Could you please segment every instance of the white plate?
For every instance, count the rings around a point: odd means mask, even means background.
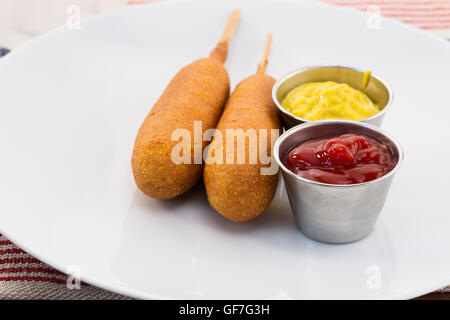
[[[380,30],[367,29],[365,14],[354,10],[296,1],[234,1],[187,0],[163,2],[146,6],[137,6],[89,20],[80,30],[59,29],[35,40],[0,61],[0,144],[0,232],[33,255],[64,272],[71,266],[78,266],[84,281],[121,293],[140,298],[411,298],[450,284],[450,257],[448,193],[450,146],[448,123],[450,116],[450,47],[445,41],[409,26],[383,19]],[[297,231],[282,187],[269,211],[252,223],[238,224],[227,221],[209,207],[201,186],[173,201],[156,201],[142,195],[135,187],[130,167],[132,145],[139,125],[168,82],[180,67],[209,53],[221,34],[229,13],[234,7],[243,9],[242,21],[232,42],[227,66],[233,84],[255,72],[267,31],[273,32],[274,40],[267,73],[277,77],[302,66],[314,64],[339,64],[374,70],[392,84],[396,95],[394,106],[387,114],[384,128],[397,137],[404,147],[406,159],[394,182],[385,207],[373,233],[365,240],[349,245],[326,245],[311,241]]]

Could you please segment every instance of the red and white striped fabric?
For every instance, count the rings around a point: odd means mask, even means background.
[[[9,299],[76,299],[130,299],[83,283],[80,284],[79,289],[75,288],[70,289],[67,285],[68,276],[54,269],[31,256],[21,249],[16,246],[0,234],[0,300]]]
[[[17,247],[0,234],[0,299],[127,299],[127,298],[83,283],[80,289],[69,289],[67,285],[67,276],[59,272],[36,259]],[[330,0],[311,0],[325,2],[336,5],[352,7],[365,11],[369,8],[377,8],[382,15],[393,18],[415,25],[420,28],[432,31],[450,39],[450,0]],[[158,0],[130,0],[129,4],[138,4]],[[450,287],[440,290],[450,292]]]
[[[317,0],[338,6],[353,7],[364,11],[371,10],[378,10],[384,16],[400,20],[405,23],[412,24],[422,29],[428,30],[450,39],[450,0]]]

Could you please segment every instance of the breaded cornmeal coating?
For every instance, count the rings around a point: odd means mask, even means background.
[[[171,81],[142,124],[136,138],[131,161],[133,174],[136,184],[141,191],[150,197],[163,200],[173,198],[189,190],[201,178],[203,163],[196,164],[194,154],[199,150],[198,146],[194,147],[194,143],[198,140],[194,133],[195,122],[201,121],[202,131],[202,137],[201,159],[207,143],[203,141],[203,132],[215,127],[228,97],[230,88],[228,74],[223,64],[227,58],[228,44],[237,26],[241,14],[241,10],[233,10],[221,38],[209,57],[196,61],[180,70]],[[180,161],[172,159],[172,152],[177,145],[186,143],[184,137],[179,141],[172,141],[173,133],[175,139],[180,137],[176,134],[187,130],[190,135],[190,154],[186,157],[192,161]],[[185,158],[184,154],[180,157]]]
[[[226,129],[256,129],[257,134],[261,128],[268,131],[267,154],[271,157],[271,146],[270,135],[271,129],[281,129],[275,105],[271,94],[275,79],[267,75],[259,74],[249,77],[240,82],[230,97],[217,126],[223,135],[223,142],[222,147],[217,145],[219,140],[213,139],[204,169],[204,181],[209,202],[214,209],[226,218],[236,222],[242,222],[252,220],[261,214],[270,204],[276,191],[278,180],[278,174],[270,175],[261,175],[260,168],[269,166],[261,164],[259,156],[256,164],[249,164],[249,138],[241,148],[245,148],[245,164],[236,164],[237,151],[234,155],[235,159],[234,164],[226,164]],[[210,164],[211,153],[214,149],[223,151],[224,164]],[[233,150],[237,150],[237,139],[232,139],[235,146]]]
[[[194,164],[194,121],[202,121],[202,129],[206,130],[215,127],[229,94],[229,76],[219,57],[214,57],[201,59],[181,69],[171,81],[142,124],[136,138],[132,158],[132,168],[136,184],[140,190],[150,197],[158,199],[170,199],[187,191],[198,181],[202,173],[202,164]],[[171,141],[172,132],[177,129],[188,129],[191,133],[191,164],[174,164],[171,158],[172,148],[180,141]],[[203,149],[207,143],[203,142]]]

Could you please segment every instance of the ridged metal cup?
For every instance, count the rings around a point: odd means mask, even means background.
[[[274,146],[274,156],[281,169],[287,191],[289,201],[295,217],[298,228],[308,237],[321,242],[337,244],[354,242],[367,236],[373,229],[376,220],[383,207],[393,178],[403,161],[403,152],[398,142],[388,134],[377,127],[366,123],[343,120],[324,120],[311,122],[291,128],[279,137]],[[338,185],[316,182],[300,177],[289,170],[284,164],[285,159],[290,151],[299,144],[312,139],[338,136],[347,133],[360,134],[370,137],[387,146],[391,149],[395,166],[389,173],[375,180],[358,184]]]
[[[289,112],[281,105],[281,101],[291,90],[304,83],[313,82],[334,81],[340,83],[346,83],[355,89],[365,92],[369,98],[381,108],[380,112],[371,117],[361,120],[361,122],[369,123],[377,126],[381,126],[382,121],[386,112],[392,104],[393,100],[393,92],[390,86],[377,75],[371,74],[366,90],[363,89],[363,83],[364,71],[358,70],[350,67],[338,66],[312,66],[299,69],[286,75],[277,81],[273,88],[272,95],[275,103],[280,111],[284,125],[288,129],[299,124],[311,122],[311,121],[296,116]]]

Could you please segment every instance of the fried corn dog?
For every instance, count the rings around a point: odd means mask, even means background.
[[[262,61],[259,65],[257,73],[241,81],[231,95],[217,126],[217,130],[221,132],[223,139],[221,140],[215,135],[209,147],[204,168],[204,181],[209,202],[216,211],[228,219],[237,222],[249,221],[259,216],[270,204],[276,191],[278,180],[278,170],[271,175],[261,175],[261,168],[268,166],[262,164],[259,158],[255,164],[249,164],[250,139],[246,139],[244,143],[238,144],[236,138],[229,141],[226,136],[227,129],[255,129],[257,133],[262,129],[267,129],[267,155],[271,156],[271,137],[270,133],[272,129],[280,129],[278,114],[271,94],[275,79],[264,74],[267,63],[267,58],[270,47],[271,35],[269,34],[267,39]],[[216,152],[222,152],[225,160],[229,151],[226,146],[233,142],[236,154],[230,155],[235,159],[234,164],[224,163],[212,163],[212,157],[216,157]],[[239,149],[245,149],[245,164],[237,164],[237,154]],[[258,134],[258,155],[260,147]]]
[[[171,139],[172,133],[178,129],[187,129],[194,137],[194,121],[202,121],[202,130],[214,128],[219,118],[229,94],[229,79],[227,71],[223,64],[227,58],[228,44],[240,18],[240,10],[234,10],[231,15],[221,39],[208,58],[201,59],[181,69],[171,81],[142,124],[136,138],[132,155],[132,169],[137,187],[148,196],[158,199],[168,199],[173,198],[187,191],[198,181],[202,173],[202,164],[194,164],[194,146],[192,141],[191,150],[191,163],[175,164],[171,158],[172,149],[178,142]],[[206,147],[206,142],[203,142],[202,149]]]

